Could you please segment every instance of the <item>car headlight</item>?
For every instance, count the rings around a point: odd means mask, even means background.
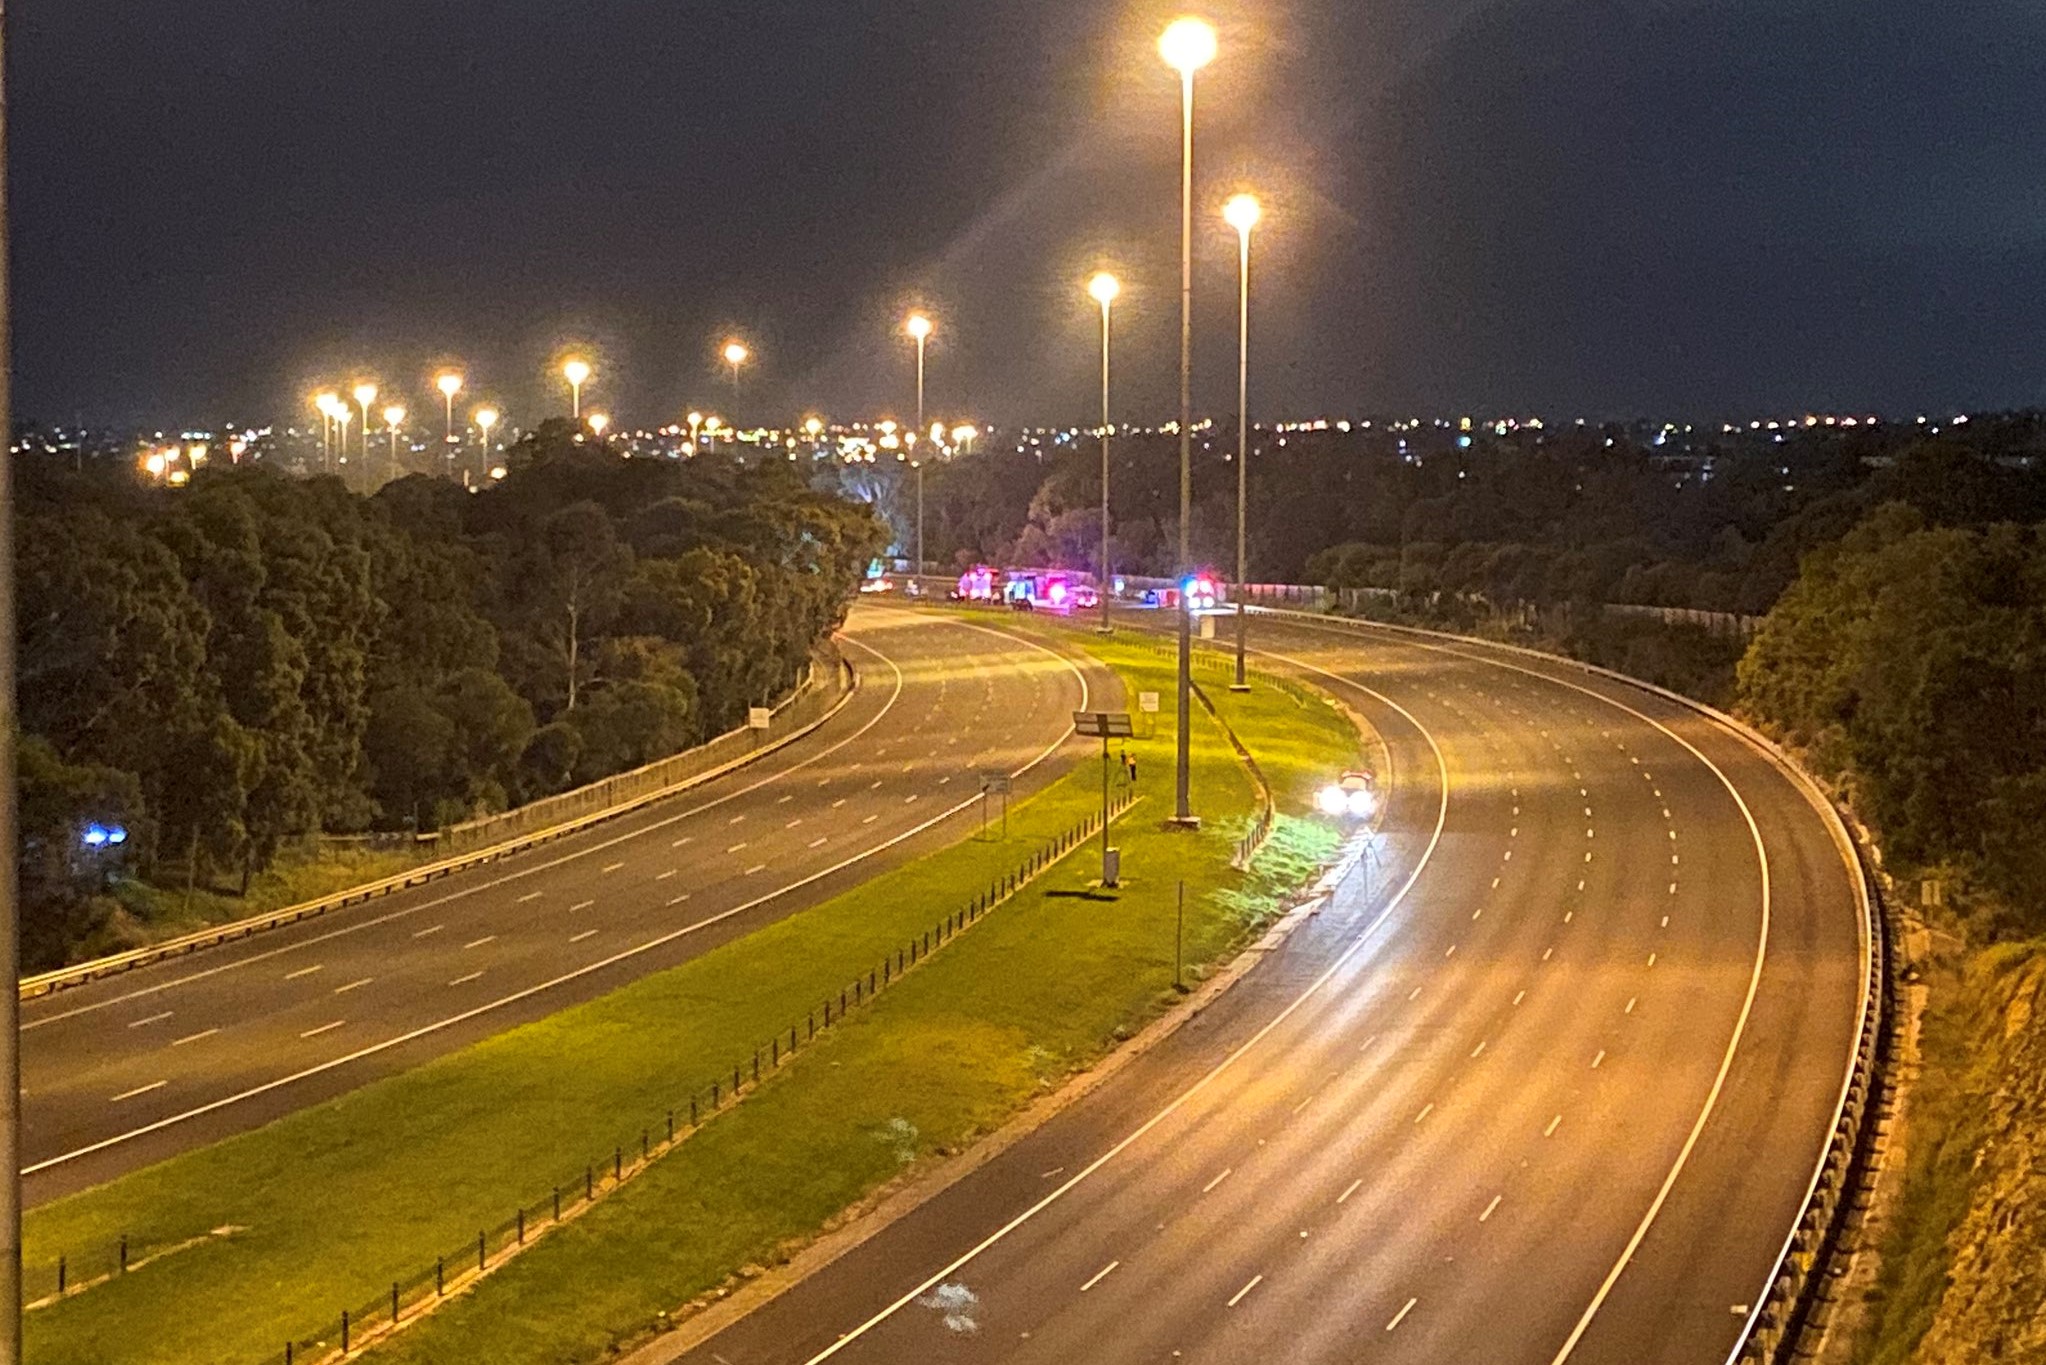
[[[1332,816],[1341,816],[1349,810],[1349,795],[1343,791],[1340,786],[1332,785],[1322,789],[1317,798],[1318,807],[1325,814]]]
[[[1372,814],[1375,805],[1372,793],[1367,789],[1360,789],[1348,793],[1346,802],[1349,815],[1360,819],[1367,818]]]

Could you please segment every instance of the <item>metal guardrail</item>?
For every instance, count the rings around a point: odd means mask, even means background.
[[[623,816],[755,761],[812,732],[850,702],[858,687],[858,674],[842,657],[825,671],[832,683],[818,683],[815,673],[774,711],[775,720],[792,719],[796,729],[761,745],[754,730],[734,730],[692,750],[626,774],[620,774],[562,796],[575,800],[581,791],[603,792],[611,800],[563,821],[558,805],[547,807],[555,822],[456,856],[295,905],[214,926],[168,940],[20,979],[19,997],[26,1000],[249,937],[429,883],[560,839]],[[736,752],[729,760],[719,757],[727,748]]]
[[[1882,1079],[1892,1055],[1895,1016],[1888,913],[1872,863],[1868,835],[1851,824],[1820,782],[1781,746],[1739,719],[1695,699],[1603,667],[1525,647],[1409,626],[1350,620],[1318,613],[1257,607],[1258,613],[1369,632],[1414,635],[1532,657],[1548,664],[1574,668],[1648,692],[1708,718],[1738,736],[1790,775],[1828,817],[1835,838],[1856,874],[1867,954],[1860,1029],[1831,1132],[1798,1216],[1771,1271],[1761,1298],[1753,1306],[1727,1365],[1790,1365],[1852,1211],[1852,1195],[1864,1178],[1873,1154]]]

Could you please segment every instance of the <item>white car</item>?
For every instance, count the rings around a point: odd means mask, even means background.
[[[1353,770],[1344,773],[1338,781],[1324,788],[1317,796],[1317,806],[1323,813],[1332,817],[1358,819],[1369,819],[1376,810],[1375,781],[1369,771]]]

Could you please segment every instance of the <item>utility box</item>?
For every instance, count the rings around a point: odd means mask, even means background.
[[[1119,885],[1120,863],[1120,849],[1112,847],[1104,851],[1103,864],[1103,888],[1114,888]]]

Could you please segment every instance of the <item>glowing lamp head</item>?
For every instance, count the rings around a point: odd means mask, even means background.
[[[813,417],[806,420],[804,427],[805,433],[814,440],[823,432],[823,424],[820,419]]]
[[[168,467],[168,462],[162,452],[158,451],[148,455],[144,462],[145,469],[152,477],[162,477]]]
[[[1176,20],[1167,27],[1159,41],[1159,50],[1166,64],[1187,77],[1211,63],[1217,54],[1217,36],[1212,24],[1197,18],[1187,17]]]
[[[404,421],[407,414],[406,408],[401,405],[392,405],[386,407],[382,413],[388,427],[396,428]]]
[[[357,385],[353,390],[353,395],[357,404],[365,407],[374,402],[378,394],[378,389],[376,385],[371,383],[363,383]]]
[[[592,432],[601,437],[610,424],[610,419],[607,414],[601,413],[590,414],[586,420]]]
[[[750,358],[750,350],[743,344],[736,341],[731,341],[723,348],[723,356],[726,363],[735,367],[744,363]]]
[[[934,331],[934,324],[929,317],[920,313],[910,314],[905,324],[907,335],[920,342],[927,340]]]
[[[1227,201],[1223,214],[1226,222],[1240,233],[1247,234],[1259,224],[1262,214],[1260,203],[1255,196],[1248,194],[1238,194]]]
[[[326,416],[331,418],[340,403],[339,396],[332,392],[322,392],[315,397],[314,402],[317,410]]]
[[[579,359],[571,359],[564,364],[562,374],[572,386],[579,387],[589,379],[593,369],[588,363]]]
[[[1089,282],[1088,289],[1090,296],[1102,305],[1107,306],[1119,297],[1121,287],[1119,279],[1111,273],[1105,271],[1095,274]]]
[[[462,389],[464,381],[462,375],[452,372],[440,374],[436,380],[436,387],[444,396],[450,399]]]
[[[484,407],[477,410],[474,415],[474,419],[479,428],[487,434],[500,420],[500,414],[495,408]]]

